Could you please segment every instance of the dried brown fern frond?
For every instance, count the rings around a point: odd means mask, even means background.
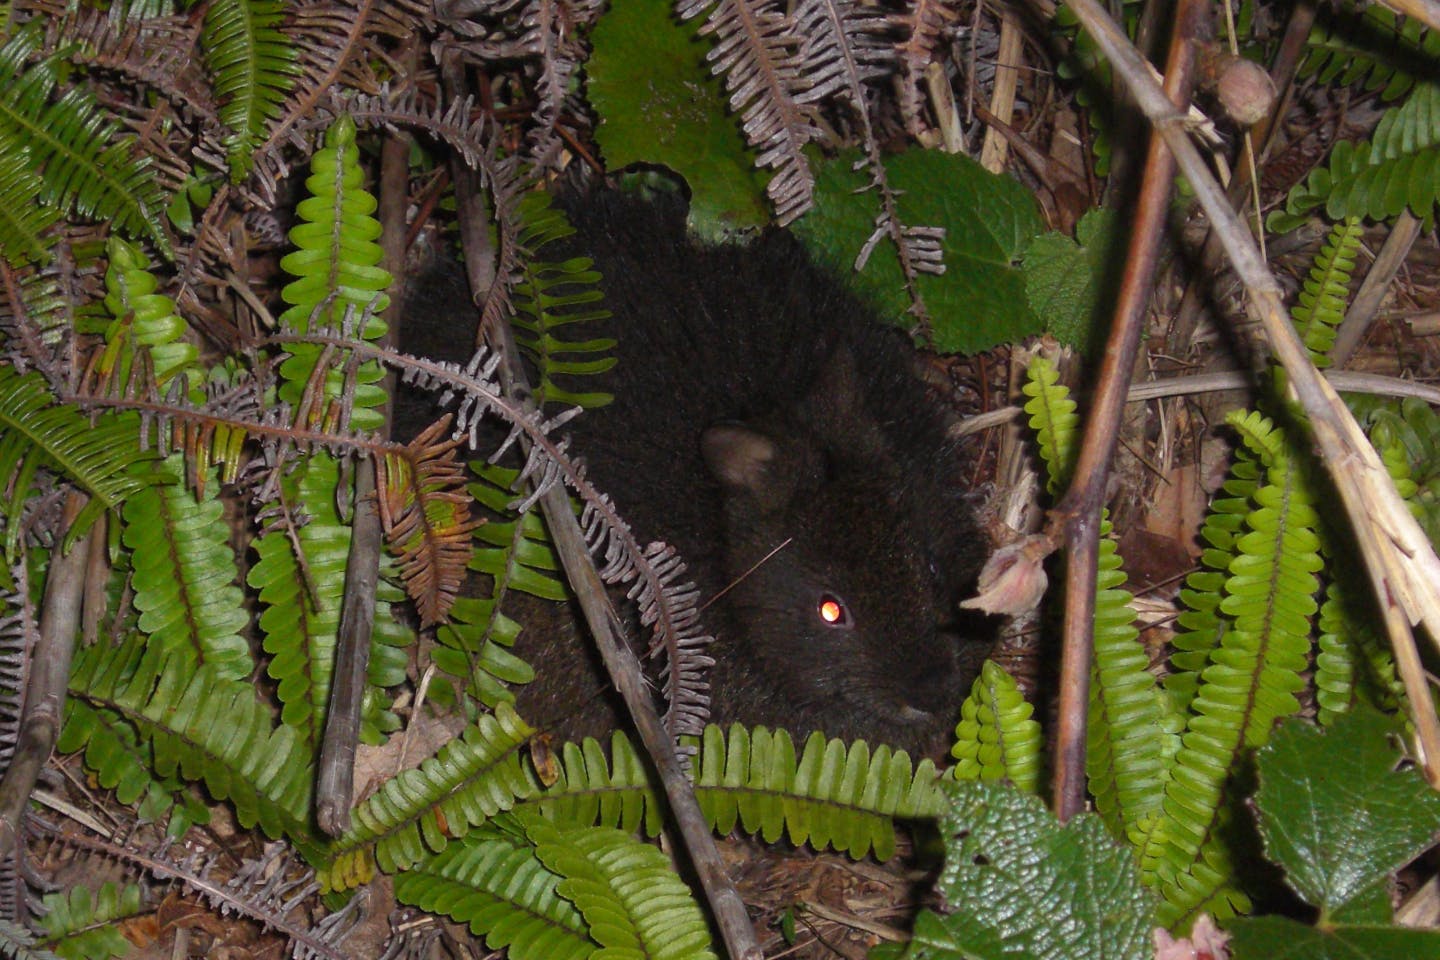
[[[465,489],[466,477],[463,465],[456,461],[457,439],[440,439],[449,432],[450,418],[445,417],[428,427],[406,447],[403,454],[386,453],[376,471],[380,515],[386,539],[399,560],[400,573],[408,594],[415,603],[423,626],[443,622],[466,576],[466,565],[472,551],[471,531],[483,521],[472,515],[471,500]]]
[[[60,22],[60,35],[65,42],[79,43],[76,60],[125,76],[166,100],[187,118],[213,126],[218,120],[212,93],[195,52],[198,48],[203,20],[190,16],[155,17],[119,24],[107,13],[91,7],[81,7],[68,13]]]
[[[388,84],[382,84],[377,94],[353,94],[336,102],[332,112],[346,111],[360,126],[383,126],[393,131],[404,129],[420,132],[447,145],[471,168],[481,169],[493,153],[492,144],[494,127],[485,116],[476,113],[473,98],[452,101],[446,106],[438,104],[429,108],[422,106],[417,91],[413,88],[394,90]]]
[[[776,170],[767,187],[779,224],[786,225],[806,211],[813,202],[814,179],[802,148],[820,134],[812,108],[796,100],[796,93],[807,85],[801,53],[802,39],[793,31],[793,20],[775,0],[718,0],[701,31],[714,36],[716,45],[707,55],[713,73],[725,79],[731,109],[741,116],[742,128],[749,143],[758,150],[757,166]],[[709,7],[709,0],[682,0],[676,10],[684,20],[694,18]]]
[[[901,76],[898,86],[900,108],[907,132],[917,138],[925,129],[921,88],[926,67],[940,59],[936,51],[947,41],[946,31],[960,16],[957,0],[910,0],[906,10],[892,15],[892,21],[903,28],[907,35],[905,40],[896,46]]]

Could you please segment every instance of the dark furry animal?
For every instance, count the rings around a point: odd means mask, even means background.
[[[965,464],[914,375],[909,347],[894,330],[883,327],[835,279],[811,263],[793,236],[771,231],[747,246],[702,247],[686,237],[679,203],[653,204],[600,190],[564,202],[578,231],[562,254],[594,257],[613,318],[585,336],[614,335],[618,363],[602,387],[616,395],[613,405],[586,412],[567,426],[596,486],[610,494],[642,543],[661,538],[678,548],[700,590],[705,620],[713,634],[712,707],[714,718],[880,742],[929,752],[950,727],[989,644],[956,632],[955,604],[969,587],[986,552],[963,475]],[[527,625],[516,650],[537,669],[538,680],[517,692],[522,715],[563,735],[595,734],[616,725],[618,702],[570,610],[527,600],[517,618]],[[438,329],[434,319],[464,315],[452,302],[458,283],[431,279],[406,306],[405,348],[462,360],[468,335]]]

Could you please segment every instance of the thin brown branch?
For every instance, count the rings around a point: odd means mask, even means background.
[[[1119,426],[1145,322],[1175,165],[1160,137],[1151,137],[1121,287],[1092,410],[1087,420],[1074,477],[1067,493],[1053,511],[1049,534],[1054,538],[1056,525],[1064,525],[1069,554],[1065,598],[1064,631],[1053,803],[1062,821],[1084,809],[1086,720],[1089,697],[1100,516],[1108,470],[1118,439]],[[1195,40],[1206,9],[1198,0],[1184,0],[1176,10],[1167,69],[1167,94],[1180,111],[1186,108],[1193,76]]]
[[[40,772],[52,752],[59,733],[75,644],[79,630],[87,567],[95,532],[93,528],[62,555],[57,542],[48,568],[41,606],[39,637],[26,690],[17,744],[10,764],[0,782],[0,863],[9,862],[18,846],[23,827],[23,818]],[[84,495],[72,492],[66,502],[62,533],[67,530],[86,502]]]

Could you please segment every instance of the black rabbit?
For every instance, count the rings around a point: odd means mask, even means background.
[[[964,460],[914,374],[912,352],[902,336],[884,325],[832,276],[812,263],[793,236],[772,230],[747,245],[703,246],[687,238],[679,201],[644,201],[611,191],[589,191],[561,199],[577,231],[559,255],[594,257],[612,317],[586,336],[615,336],[617,364],[602,387],[615,395],[612,405],[585,412],[566,427],[596,486],[610,494],[640,541],[663,540],[677,547],[699,589],[705,622],[716,637],[711,675],[713,718],[866,740],[929,752],[957,719],[958,707],[989,646],[985,638],[957,632],[956,603],[971,585],[986,552],[966,482]],[[538,679],[517,692],[521,714],[565,736],[598,733],[617,724],[618,704],[571,609],[527,600],[517,618],[526,625],[516,651],[537,667]],[[470,330],[444,330],[441,318],[469,317],[460,281],[431,275],[407,301],[402,344],[412,352],[465,360]]]

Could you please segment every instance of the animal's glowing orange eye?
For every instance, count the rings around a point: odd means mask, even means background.
[[[820,618],[828,624],[835,626],[849,626],[850,618],[849,612],[844,602],[834,595],[826,594],[821,597],[817,609]]]

